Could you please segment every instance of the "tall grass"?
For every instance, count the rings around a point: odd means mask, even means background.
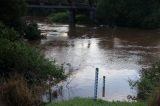
[[[150,97],[148,101],[148,106],[160,106],[160,87],[156,87],[154,91]]]
[[[13,75],[9,78],[8,78],[1,84],[1,88],[2,88],[0,93],[0,97],[7,106],[35,106],[41,104],[41,97],[35,93],[32,93],[36,91],[37,92],[38,92],[37,89],[33,89],[33,87],[29,87],[29,86],[26,79],[21,76],[22,75],[16,74],[14,75]]]

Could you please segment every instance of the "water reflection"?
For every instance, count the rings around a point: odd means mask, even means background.
[[[47,39],[41,41],[41,46],[45,47],[44,52],[47,58],[54,60],[54,58],[58,64],[64,64],[64,68],[69,72],[73,72],[73,75],[69,77],[66,81],[60,83],[57,85],[61,88],[61,96],[58,96],[59,99],[68,99],[76,96],[89,97],[93,97],[93,93],[95,68],[99,67],[100,69],[99,76],[99,80],[98,97],[107,100],[126,100],[128,95],[136,95],[136,91],[130,89],[128,82],[128,79],[133,79],[135,80],[139,78],[138,72],[142,67],[146,67],[151,64],[151,62],[155,61],[160,55],[160,34],[158,30],[143,30],[123,28],[116,28],[112,29],[108,28],[101,28],[80,26],[74,27],[70,27],[67,25],[54,25],[50,24],[40,23],[38,27],[42,30],[43,34],[47,35]],[[106,97],[102,97],[102,84],[103,76],[106,76],[106,94],[105,92]]]

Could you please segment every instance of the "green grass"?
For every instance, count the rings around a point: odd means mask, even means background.
[[[74,98],[74,99],[67,101],[63,101],[55,102],[45,105],[48,106],[146,106],[146,104],[142,102],[108,102],[101,100],[97,100],[95,103],[92,99],[86,98]]]

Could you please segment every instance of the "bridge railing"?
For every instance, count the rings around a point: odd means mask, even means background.
[[[84,3],[78,2],[80,3],[75,2],[71,5],[67,3],[59,2],[48,2],[47,0],[44,2],[43,0],[43,2],[40,0],[26,0],[27,4],[30,5],[39,5],[52,6],[68,6],[79,7],[83,7],[87,8],[88,7],[89,9],[90,5],[86,3]],[[92,6],[95,7],[95,5]]]

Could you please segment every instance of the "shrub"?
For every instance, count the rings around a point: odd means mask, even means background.
[[[2,84],[4,89],[2,91],[0,95],[3,101],[9,106],[34,106],[40,104],[40,102],[38,103],[36,102],[40,101],[40,97],[39,100],[35,99],[35,96],[37,96],[32,93],[34,91],[30,88],[29,87],[26,80],[20,75],[17,74],[17,75],[14,76],[13,74],[12,77],[9,78]]]
[[[11,42],[7,40],[1,39],[0,40],[0,73],[1,77],[3,75],[7,76],[9,73],[13,73],[16,72],[24,76],[28,81],[28,82],[33,83],[43,82],[47,80],[48,78],[48,76],[52,76],[56,80],[62,79],[64,78],[63,69],[62,69],[53,62],[50,61],[43,56],[37,49],[29,47],[27,44],[19,42]]]
[[[136,81],[132,81],[131,84],[131,86],[137,88],[138,92],[138,99],[140,99],[144,100],[148,99],[150,95],[154,92],[155,88],[157,88],[159,86],[160,80],[160,62],[158,62],[154,64],[153,63],[152,67],[145,69],[141,70],[140,73],[140,77],[141,77],[140,79]]]
[[[1,23],[0,24],[0,38],[7,39],[11,41],[15,41],[20,39],[20,35],[12,28],[9,28],[4,25]]]
[[[53,22],[63,23],[67,23],[69,19],[68,18],[68,13],[66,12],[60,12],[52,14],[49,16],[49,20],[51,20]]]
[[[40,30],[39,31],[37,23],[33,22],[31,22],[26,25],[25,36],[24,37],[29,40],[37,40],[42,38]]]

